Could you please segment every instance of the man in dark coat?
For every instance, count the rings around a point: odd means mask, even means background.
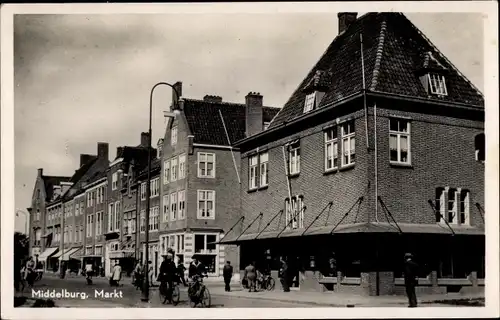
[[[170,300],[172,290],[173,288],[173,281],[174,281],[177,274],[177,269],[174,262],[173,261],[173,256],[171,253],[167,253],[160,267],[160,273],[158,277],[158,280],[162,283],[167,283],[168,286],[167,295]]]
[[[225,285],[225,290],[226,292],[230,292],[230,284],[233,274],[233,268],[230,263],[230,261],[227,261],[226,264],[223,269],[223,274]]]
[[[406,292],[408,297],[409,303],[409,307],[417,307],[417,300],[415,290],[415,288],[418,283],[418,265],[413,261],[413,257],[411,253],[405,253],[405,261],[404,276]]]
[[[282,287],[284,292],[290,292],[288,274],[288,266],[286,262],[285,262],[283,258],[281,258],[280,262],[281,266],[279,272],[279,276]]]

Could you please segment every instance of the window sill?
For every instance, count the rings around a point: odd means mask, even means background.
[[[198,216],[197,219],[200,220],[215,220],[215,217],[202,217]]]
[[[260,191],[268,189],[269,185],[264,185],[262,186],[261,186],[257,189]]]
[[[257,191],[259,189],[256,187],[254,188],[249,189],[248,188],[247,193],[253,193]]]
[[[339,171],[345,171],[349,170],[354,169],[355,165],[355,163],[350,164],[346,165],[340,167],[338,170]]]
[[[339,167],[335,167],[335,168],[325,170],[323,173],[323,175],[328,175],[332,174],[337,173],[339,169],[337,168]]]
[[[198,176],[198,178],[203,179],[213,179],[216,177],[214,176]]]
[[[412,169],[413,167],[411,163],[392,162],[391,160],[390,165],[391,167],[395,167],[404,168]]]
[[[290,174],[287,176],[290,178],[297,178],[300,174],[300,172],[296,173]]]

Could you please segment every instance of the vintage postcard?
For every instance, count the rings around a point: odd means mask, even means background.
[[[297,318],[492,317],[499,316],[498,121],[498,19],[496,2],[435,2],[127,4],[3,5],[1,10],[2,150],[2,317],[7,319],[188,318]]]

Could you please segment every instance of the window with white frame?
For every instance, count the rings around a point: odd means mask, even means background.
[[[259,171],[260,177],[259,181],[260,187],[263,187],[268,185],[268,172],[269,154],[268,152],[264,152],[259,155]]]
[[[170,220],[173,221],[177,219],[177,192],[174,192],[170,194]]]
[[[77,202],[75,205],[75,216],[78,216],[80,213],[80,204]]]
[[[442,96],[446,96],[447,92],[446,83],[444,75],[437,74],[433,73],[429,73],[428,75],[428,79],[431,93],[437,95]]]
[[[166,160],[164,161],[164,165],[163,178],[164,184],[168,184],[169,183],[170,175],[170,160]]]
[[[306,95],[305,101],[304,104],[304,113],[306,113],[313,110],[315,106],[316,91]]]
[[[435,207],[436,213],[435,211],[436,217],[436,222],[440,223],[442,220],[441,216],[443,219],[446,215],[445,191],[445,188],[439,187],[437,189],[436,187]]]
[[[151,192],[150,198],[153,198],[159,196],[159,185],[160,185],[159,181],[159,177],[151,180],[150,188]]]
[[[118,202],[115,202],[114,220],[115,224],[114,229],[115,232],[119,232],[120,228],[121,214],[121,205],[120,201],[116,201]]]
[[[103,253],[103,246],[101,245],[96,245],[95,248],[95,255],[102,255]]]
[[[93,249],[92,251],[93,247],[91,246],[86,246],[85,250],[85,254],[88,255],[92,255],[93,253]]]
[[[68,239],[68,226],[65,226],[64,229],[64,238],[66,242]]]
[[[102,224],[103,226],[103,212],[101,211],[96,213],[96,235],[101,235],[103,231]]]
[[[91,193],[87,193],[86,195],[87,205],[86,203],[87,207],[90,207],[91,206],[90,197],[91,199],[90,194]]]
[[[165,222],[169,221],[169,212],[170,202],[169,200],[170,198],[168,194],[163,196],[163,222]]]
[[[470,225],[470,209],[469,211],[470,203],[470,198],[469,191],[467,190],[461,190],[460,193],[460,224],[469,225]]]
[[[354,120],[343,123],[341,126],[343,152],[342,163],[343,166],[350,165],[355,163],[355,125]]]
[[[215,178],[215,154],[213,153],[208,153],[198,152],[197,156],[198,158],[198,177],[201,178]]]
[[[180,155],[178,159],[179,159],[179,166],[178,179],[184,179],[186,176],[186,156],[187,155],[184,154]]]
[[[290,175],[299,174],[300,172],[300,142],[295,142],[289,145],[289,173]]]
[[[132,220],[131,224],[131,228],[133,234],[134,233],[136,232],[136,226],[137,218],[135,216],[130,220]]]
[[[197,215],[198,219],[215,219],[215,191],[211,190],[198,190],[197,194],[198,198],[198,213]]]
[[[104,186],[100,188],[100,199],[101,197],[100,202],[101,203],[105,202],[104,201],[105,186]]]
[[[304,228],[304,213],[303,196],[293,196],[295,197],[285,199],[285,210],[286,224],[288,229]]]
[[[456,189],[450,188],[448,191],[448,207],[447,214],[446,218],[448,223],[455,224],[457,223],[458,219],[458,212],[459,198],[460,194],[459,193]]]
[[[171,145],[173,146],[177,144],[178,134],[178,129],[177,127],[173,127],[171,131]]]
[[[171,180],[172,182],[177,180],[178,167],[177,164],[177,157],[171,159]]]
[[[108,232],[112,232],[114,227],[114,222],[115,214],[114,203],[110,203],[108,206],[108,225],[107,223],[108,228]]]
[[[92,234],[94,223],[94,216],[93,214],[89,214],[87,217],[87,231],[86,235],[87,237],[91,237],[94,235]]]
[[[83,241],[84,233],[84,227],[85,226],[81,225],[80,230],[80,241]]]
[[[258,159],[258,155],[254,155],[254,156],[249,157],[249,189],[253,189],[257,188],[258,184],[257,183],[257,177]]]
[[[141,183],[140,189],[141,195],[140,193],[141,199],[142,200],[146,200],[146,183],[144,182],[145,183]]]
[[[146,229],[145,222],[145,210],[143,210],[145,209],[141,210],[140,215],[140,232],[143,233],[144,233]]]
[[[158,222],[159,214],[159,207],[152,207],[154,208],[150,208],[150,214],[148,224],[148,230],[151,231],[158,231],[158,226],[159,226]]]
[[[205,266],[208,273],[212,274],[216,273],[218,261],[217,260],[217,234],[195,234],[194,239],[194,250],[196,254],[201,263]]]
[[[182,191],[178,191],[178,197],[177,195],[178,201],[178,219],[180,220],[185,218],[185,190],[180,190]]]
[[[75,230],[75,242],[79,242],[80,241],[80,237],[79,228],[78,225]]]
[[[334,127],[327,129],[324,134],[325,144],[325,171],[329,171],[338,168],[338,147],[337,128],[335,125]]]
[[[153,230],[156,230],[156,232],[159,228],[159,216],[160,208],[159,206],[155,206],[153,212],[154,216],[153,223]]]
[[[390,159],[391,163],[395,163],[410,164],[410,123],[407,119],[402,119],[391,118],[389,121],[389,137]]]

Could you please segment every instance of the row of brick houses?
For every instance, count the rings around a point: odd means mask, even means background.
[[[208,95],[201,100],[173,97],[172,105],[181,110],[175,118],[169,118],[164,138],[160,139],[152,153],[151,174],[151,198],[146,200],[148,133],[141,133],[141,145],[117,147],[115,159],[110,162],[107,143],[98,143],[98,155],[81,155],[80,167],[72,177],[55,177],[43,175],[43,169],[39,169],[30,209],[32,223],[31,254],[44,264],[45,270],[60,271],[61,261],[65,261],[70,269],[77,270],[89,263],[102,268],[108,276],[118,260],[127,274],[132,270],[137,259],[144,261],[145,231],[149,232],[149,256],[156,276],[163,256],[169,248],[174,249],[176,263],[189,264],[194,255],[207,266],[209,277],[220,278],[224,261],[232,261],[237,267],[239,261],[238,250],[218,244],[224,234],[239,218],[239,159],[239,154],[231,148],[231,143],[244,138],[247,132],[255,133],[263,130],[277,113],[279,109],[262,106],[262,95],[251,92],[246,98],[245,104],[223,102],[221,97]],[[145,221],[146,201],[150,201],[150,221]],[[174,84],[177,92],[182,96],[182,82]],[[255,109],[259,109],[258,115],[251,115],[248,123],[246,114],[255,113]]]
[[[369,13],[358,18],[356,13],[340,13],[338,35],[281,109],[263,106],[263,96],[250,91],[243,104],[223,102],[221,97],[207,95],[201,100],[182,97],[182,82],[174,85],[181,98],[173,94],[171,110],[177,115],[170,117],[164,134],[153,153],[150,199],[146,199],[147,153],[148,135],[142,133],[139,147],[118,147],[116,158],[109,164],[106,144],[98,144],[98,156],[82,155],[80,167],[72,177],[46,176],[39,170],[31,207],[31,251],[50,268],[57,268],[59,260],[91,261],[104,264],[107,274],[114,261],[120,260],[126,271],[131,269],[134,259],[144,259],[144,234],[149,231],[149,256],[157,273],[162,254],[170,247],[176,252],[176,262],[188,264],[195,255],[207,266],[210,277],[219,278],[225,261],[231,261],[237,271],[252,261],[260,268],[269,268],[276,277],[280,258],[286,260],[292,272],[293,287],[302,290],[332,290],[374,295],[402,293],[402,265],[404,252],[412,251],[423,267],[418,291],[433,293],[455,290],[477,290],[484,285],[485,260],[484,214],[484,98],[477,88],[401,13]],[[335,254],[338,274],[330,275],[328,261]],[[146,201],[150,201],[150,221],[145,221]]]

